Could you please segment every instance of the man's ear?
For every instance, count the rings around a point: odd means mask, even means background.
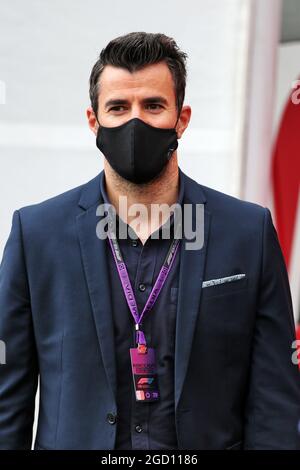
[[[185,130],[188,126],[191,116],[191,107],[188,105],[186,105],[182,107],[178,121],[176,128],[178,138],[179,140],[182,136]]]
[[[88,123],[89,127],[95,135],[96,137],[99,126],[99,124],[97,120],[96,116],[92,107],[88,107],[86,111],[86,117],[87,115]]]

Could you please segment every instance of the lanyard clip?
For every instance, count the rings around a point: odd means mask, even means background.
[[[136,340],[138,347],[138,352],[141,354],[146,354],[147,352],[147,348],[146,341],[144,333],[140,330],[140,326],[137,322],[135,325],[136,335]]]

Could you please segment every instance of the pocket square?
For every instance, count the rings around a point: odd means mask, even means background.
[[[221,278],[208,280],[207,281],[203,281],[202,286],[202,288],[210,287],[212,286],[221,284],[229,282],[237,281],[246,277],[246,274],[237,274],[235,275],[229,276]]]

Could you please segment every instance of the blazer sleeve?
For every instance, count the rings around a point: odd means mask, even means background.
[[[5,363],[0,364],[0,449],[12,450],[17,449],[30,449],[32,442],[32,430],[34,415],[35,399],[38,377],[38,370],[30,303],[30,299],[23,248],[21,224],[19,211],[16,210],[13,215],[11,231],[5,246],[0,268],[0,338],[6,348]]]
[[[291,297],[287,272],[277,236],[269,209],[265,208],[262,241],[262,255],[261,274],[257,304],[255,329],[254,333],[251,366],[249,382],[249,390],[246,405],[244,449],[300,449],[299,421],[300,417],[300,375],[298,365],[292,362],[293,344],[295,337],[295,329]]]

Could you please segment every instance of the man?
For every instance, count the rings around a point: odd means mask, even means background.
[[[88,123],[104,156],[104,171],[86,184],[38,204],[15,211],[10,235],[5,248],[0,273],[0,335],[7,347],[7,364],[1,366],[0,445],[2,449],[27,449],[31,446],[34,403],[38,374],[40,378],[40,406],[35,449],[295,449],[300,447],[297,428],[300,415],[300,385],[298,367],[292,360],[295,329],[287,274],[269,209],[242,201],[196,183],[178,168],[176,145],[188,125],[192,109],[183,104],[186,78],[185,56],[173,40],[161,34],[132,33],[111,41],[102,52],[91,73],[90,82],[91,107],[87,111]],[[130,208],[135,203],[149,209],[154,203],[193,209],[191,223],[197,225],[197,206],[204,208],[203,244],[196,249],[188,249],[185,236],[178,237],[175,213],[164,211],[159,219],[144,211],[136,224]],[[104,217],[101,207],[111,203],[116,212],[109,212],[106,239],[98,224]],[[124,228],[133,236],[122,238],[117,230]],[[170,230],[170,239],[161,236],[167,226]],[[119,204],[124,197],[127,205]]]

